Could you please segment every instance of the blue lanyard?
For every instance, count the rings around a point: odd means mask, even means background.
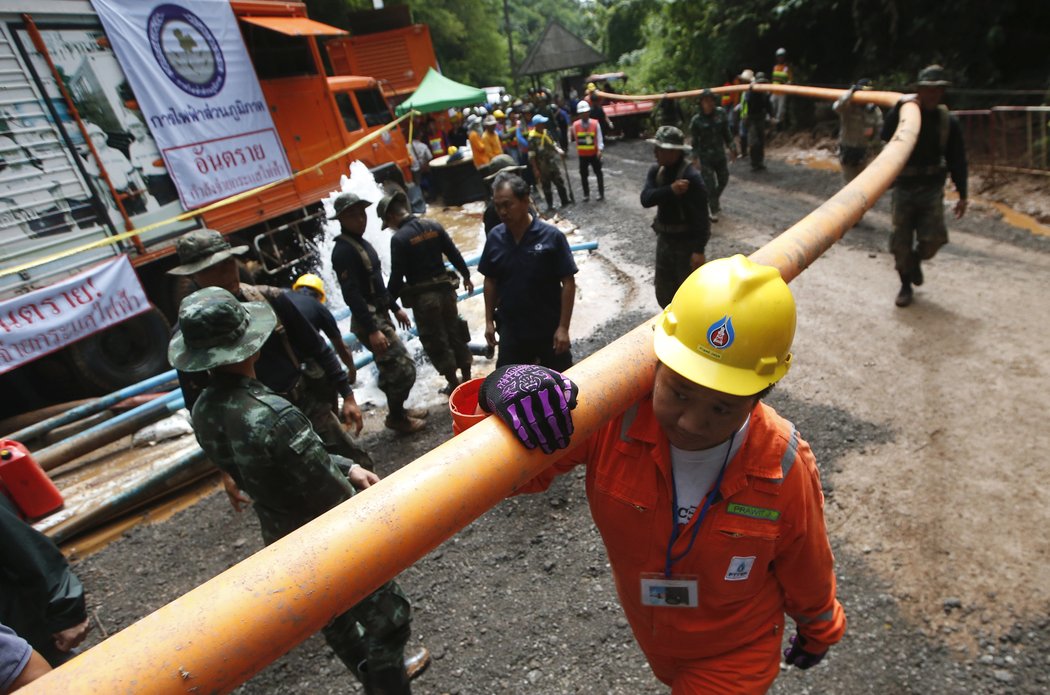
[[[721,483],[730,458],[735,437],[735,431],[729,442],[729,446],[723,463],[712,489],[705,495],[704,502],[695,522],[687,548],[680,555],[672,556],[673,547],[679,536],[679,525],[677,521],[677,489],[674,482],[673,463],[671,468],[672,498],[672,533],[666,550],[665,577],[670,578],[673,564],[685,557],[692,549],[702,523],[720,488]]]

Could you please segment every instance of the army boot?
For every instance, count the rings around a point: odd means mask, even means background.
[[[902,283],[901,288],[895,300],[896,307],[907,307],[912,303],[913,297],[913,292],[911,280],[909,274],[905,273],[900,273],[901,283]]]

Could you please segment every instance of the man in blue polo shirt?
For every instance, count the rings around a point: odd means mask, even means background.
[[[538,364],[561,372],[572,365],[569,331],[575,296],[575,275],[577,268],[565,236],[555,227],[544,222],[530,212],[529,186],[520,176],[502,171],[493,182],[493,203],[502,222],[494,228],[487,238],[477,270],[485,277],[484,291],[486,328],[485,335],[489,346],[497,346],[496,333],[500,333],[497,366],[512,364]]]

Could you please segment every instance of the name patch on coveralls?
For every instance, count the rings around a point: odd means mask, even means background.
[[[735,503],[730,503],[726,509],[727,513],[752,518],[765,520],[774,522],[779,520],[781,514],[778,510],[762,508],[754,506]]]

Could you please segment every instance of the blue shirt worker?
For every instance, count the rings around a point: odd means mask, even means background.
[[[555,227],[544,222],[532,214],[528,183],[518,175],[500,172],[493,184],[493,200],[502,223],[494,228],[487,238],[478,267],[479,272],[485,276],[484,293],[487,344],[492,347],[499,345],[497,366],[512,364],[538,364],[561,371],[572,365],[569,330],[575,297],[575,275],[578,270],[565,236]]]

